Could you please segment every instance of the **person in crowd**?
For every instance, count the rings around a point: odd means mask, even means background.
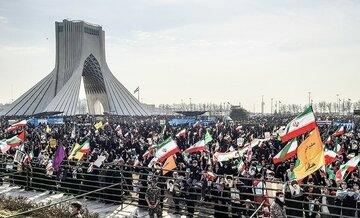
[[[321,190],[317,187],[314,186],[314,183],[312,179],[309,179],[308,182],[307,186],[305,187],[304,194],[305,203],[304,204],[305,213],[305,217],[314,218],[318,215],[318,213],[320,210],[319,203],[320,205]]]
[[[256,208],[253,203],[250,199],[246,199],[244,202],[244,210],[242,210],[242,217],[248,218],[252,216],[253,213],[255,212]]]
[[[268,199],[272,199],[275,192],[267,192],[266,181],[287,183],[284,190],[285,196],[286,213],[290,216],[304,216],[302,209],[310,210],[305,216],[316,216],[320,212],[335,214],[340,210],[334,206],[346,205],[353,207],[358,192],[359,170],[357,169],[344,178],[338,188],[334,177],[330,178],[330,174],[319,176],[318,171],[299,183],[291,180],[296,156],[275,165],[271,159],[286,145],[279,140],[279,127],[286,124],[293,115],[254,116],[240,123],[217,122],[175,126],[160,124],[159,119],[169,119],[169,117],[124,117],[108,116],[102,117],[104,125],[100,128],[95,128],[96,118],[92,116],[64,117],[64,124],[47,124],[34,125],[30,123],[24,128],[9,132],[5,130],[9,126],[3,119],[0,129],[0,139],[9,138],[24,131],[26,135],[22,152],[32,158],[14,165],[14,158],[17,148],[12,148],[3,155],[0,172],[7,175],[11,184],[21,186],[27,189],[40,190],[59,191],[74,195],[80,194],[120,182],[122,184],[105,191],[87,196],[90,200],[100,200],[108,204],[117,204],[126,199],[130,199],[136,194],[139,206],[147,206],[146,193],[151,184],[146,183],[155,175],[159,177],[158,185],[160,189],[159,206],[164,210],[163,202],[166,180],[161,173],[162,164],[156,161],[157,146],[171,136],[176,142],[180,150],[175,161],[176,169],[165,176],[173,180],[171,190],[175,205],[175,210],[193,216],[198,207],[215,208],[219,216],[230,212],[252,215],[249,211],[265,200],[265,208],[269,207]],[[329,149],[338,151],[337,159],[330,166],[335,172],[353,156],[359,154],[360,133],[357,126],[359,122],[355,121],[355,128],[338,137],[332,137],[332,143],[324,145]],[[257,139],[265,140],[246,152],[227,160],[216,160],[215,153],[226,153],[240,150]],[[53,161],[58,144],[64,145],[66,155],[58,171],[53,170],[49,161]],[[81,144],[89,138],[90,150],[79,159],[69,158],[75,144]],[[189,154],[185,150],[205,137],[208,132],[213,139],[206,144],[204,150]],[[334,132],[336,128],[329,126],[319,126],[322,137],[326,138]],[[132,189],[133,175],[138,175],[139,181],[138,193]],[[329,120],[347,121],[350,117],[320,117]],[[239,199],[242,204],[247,199],[254,203],[241,205],[246,211],[237,211]],[[100,155],[105,155],[105,160],[98,166],[93,165]],[[225,180],[230,174],[232,178],[232,184]],[[271,134],[270,138],[264,139],[266,131]],[[187,134],[176,135],[185,128]],[[181,211],[182,199],[186,209]],[[326,202],[328,207],[316,204]],[[316,186],[327,186],[326,190]],[[319,197],[320,193],[329,195]],[[344,210],[345,213],[354,214]],[[180,199],[177,203],[174,199]]]
[[[231,209],[232,217],[240,217],[241,215],[241,206],[242,208],[240,197],[240,181],[236,178],[232,181],[234,182],[229,181],[230,185],[231,199]]]
[[[277,192],[276,195],[274,202],[271,205],[270,212],[271,210],[271,218],[285,218],[287,217],[286,214],[284,207],[285,201],[285,196],[283,192]]]
[[[83,217],[82,214],[83,213],[82,204],[78,201],[74,202],[73,201],[70,205],[70,218],[81,218]]]
[[[356,212],[357,211],[353,209],[357,207],[357,201],[359,201],[360,200],[360,196],[358,190],[358,186],[360,186],[356,183],[355,185],[353,181],[348,182],[350,183],[349,188],[346,182],[341,183],[341,189],[337,191],[337,196],[341,203],[341,206],[344,207],[342,210],[341,214],[348,217],[355,217]]]
[[[148,206],[149,214],[150,218],[153,218],[155,214],[156,214],[158,218],[161,218],[162,216],[162,212],[160,204],[160,197],[161,191],[157,184],[156,178],[152,178],[151,182],[150,180],[150,185],[146,192],[146,194],[145,198],[147,202]]]
[[[285,183],[285,204],[287,209],[285,213],[289,216],[302,217],[303,215],[303,205],[304,197],[302,188],[300,186],[296,180],[293,180],[293,181]]]

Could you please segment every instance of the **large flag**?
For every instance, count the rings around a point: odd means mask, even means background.
[[[360,155],[358,155],[349,160],[346,164],[341,165],[339,169],[336,173],[336,182],[338,182],[342,181],[346,173],[346,172],[350,173],[355,170],[360,161]]]
[[[311,106],[309,106],[305,111],[300,114],[289,123],[287,125],[285,129],[284,135],[281,136],[281,140],[283,143],[292,139],[300,135],[310,131],[317,127],[314,114]]]
[[[69,160],[74,159],[75,156],[78,152],[82,154],[84,153],[78,151],[81,149],[81,145],[77,143],[76,142],[72,149],[69,156],[68,157]]]
[[[205,144],[205,140],[201,140],[197,142],[196,143],[185,150],[185,152],[187,152],[189,154],[197,152],[201,152],[204,151],[206,143]]]
[[[163,175],[164,175],[177,167],[176,166],[175,160],[173,155],[171,155],[171,156],[167,158],[162,168],[163,170]]]
[[[165,161],[168,157],[180,151],[175,141],[170,137],[169,138],[160,144],[156,146],[156,151],[155,155],[156,161],[161,162]]]
[[[296,166],[293,171],[293,177],[299,180],[304,178],[309,175],[313,173],[320,168],[325,164],[324,151],[324,146],[321,140],[320,134],[318,128],[315,128],[311,133],[310,131],[309,137],[304,140],[297,148],[297,156],[298,158],[296,162]]]
[[[284,148],[274,157],[273,156],[273,160],[274,164],[277,164],[282,162],[295,156],[297,151],[298,143],[296,138],[288,142]]]
[[[156,149],[156,148],[160,148],[161,147],[168,142],[169,138],[166,140],[165,140],[158,144],[150,146],[146,152],[144,153],[142,157],[145,159],[145,158],[149,158],[150,156],[155,155]],[[152,140],[151,138],[148,139]]]
[[[65,153],[65,149],[64,149],[63,145],[60,144],[57,148],[56,152],[55,153],[54,158],[52,164],[53,162],[53,167],[54,171],[58,171],[61,164],[66,155]]]
[[[7,131],[9,132],[10,131],[18,130],[16,129],[22,128],[27,126],[27,120],[22,120],[22,121],[12,124],[12,125],[5,130]]]
[[[90,142],[88,138],[84,143],[80,145],[76,143],[69,157],[69,159],[73,159],[80,160],[84,157],[84,155],[90,152]]]
[[[337,137],[338,137],[344,134],[345,133],[345,129],[344,126],[340,126],[332,135],[332,136]]]
[[[79,151],[83,153],[89,153],[90,151],[90,141],[88,138],[81,146],[80,150]]]
[[[335,161],[337,155],[334,151],[326,149],[325,150],[324,154],[325,160],[325,164],[326,166],[330,164],[334,161]]]
[[[2,153],[6,153],[9,149],[13,147],[13,148],[18,147],[24,140],[25,142],[25,132],[23,132],[19,134],[12,137],[8,139],[6,139],[0,140],[0,148]]]

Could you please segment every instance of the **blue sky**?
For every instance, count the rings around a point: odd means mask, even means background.
[[[265,98],[267,111],[270,107],[270,97],[285,102],[303,104],[307,102],[307,92],[311,91],[314,101],[327,100],[335,100],[337,93],[342,98],[350,98],[354,101],[359,99],[360,63],[360,1],[343,0],[339,1],[302,1],[298,0],[280,1],[266,0],[232,1],[172,0],[72,1],[48,1],[2,0],[0,4],[0,72],[2,84],[0,88],[0,102],[7,102],[19,96],[53,69],[55,57],[54,22],[66,19],[83,20],[102,25],[106,33],[106,48],[108,65],[117,78],[131,91],[140,85],[142,101],[156,104],[186,101],[191,97],[193,102],[230,102],[234,104],[240,102],[252,111],[254,103],[259,112],[261,95]]]

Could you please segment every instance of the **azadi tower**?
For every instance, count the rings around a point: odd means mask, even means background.
[[[101,26],[95,25],[82,21],[76,21],[62,20],[63,22],[55,22],[56,44],[56,61],[54,70],[39,82],[17,99],[10,105],[0,112],[0,116],[13,116],[32,115],[45,112],[62,112],[63,115],[73,115],[77,114],[81,78],[83,78],[84,87],[86,95],[89,114],[100,114],[104,111],[117,115],[134,116],[145,116],[150,114],[147,110],[115,77],[111,72],[106,62],[105,53],[105,34]]]

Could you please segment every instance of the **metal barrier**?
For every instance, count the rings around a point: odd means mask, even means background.
[[[93,173],[87,173],[88,167],[82,165],[78,166],[76,161],[68,161],[61,166],[61,170],[55,175],[50,176],[46,174],[46,168],[35,163],[19,172],[15,168],[5,167],[11,163],[4,162],[4,158],[0,158],[0,172],[1,178],[6,180],[11,184],[20,186],[28,190],[51,191],[61,192],[66,194],[84,196],[89,199],[101,201],[107,203],[133,205],[142,208],[147,208],[145,196],[149,179],[154,172],[154,168],[129,166],[129,165],[116,166],[113,164],[104,164],[102,168],[95,168]],[[183,215],[204,217],[223,216],[229,216],[236,217],[243,215],[246,217],[263,215],[268,217],[269,206],[269,202],[273,201],[274,195],[269,192],[283,191],[281,187],[282,182],[271,182],[271,184],[279,184],[275,188],[271,188],[264,185],[261,189],[263,193],[267,193],[265,202],[261,196],[253,194],[252,178],[238,177],[233,178],[243,182],[238,191],[232,191],[227,187],[220,191],[212,186],[209,188],[205,182],[195,184],[190,183],[191,179],[182,178],[175,180],[183,185],[176,195],[170,192],[166,187],[167,181],[175,179],[167,175],[160,174],[155,177],[158,178],[158,185],[161,189],[161,195],[160,197],[162,209],[172,213],[179,213]],[[305,214],[310,214],[329,215],[329,213],[324,212],[323,207],[327,207],[332,217],[354,217],[359,214],[359,202],[353,207],[345,207],[343,201],[335,196],[316,193],[310,193],[304,192],[303,196],[309,197],[304,200],[297,200],[290,198],[285,199],[286,210],[290,217],[301,217]],[[312,186],[315,188],[326,188],[336,190],[336,188],[317,186]],[[240,201],[235,201],[232,195],[239,195]],[[332,203],[322,203],[321,198],[326,197],[327,201]],[[319,202],[311,201],[308,199],[315,199],[320,198]],[[179,174],[187,174],[183,171],[175,171]],[[99,188],[102,192],[96,192]],[[77,169],[75,174],[72,170]],[[297,216],[296,212],[301,215]],[[221,178],[225,177],[220,175]]]

